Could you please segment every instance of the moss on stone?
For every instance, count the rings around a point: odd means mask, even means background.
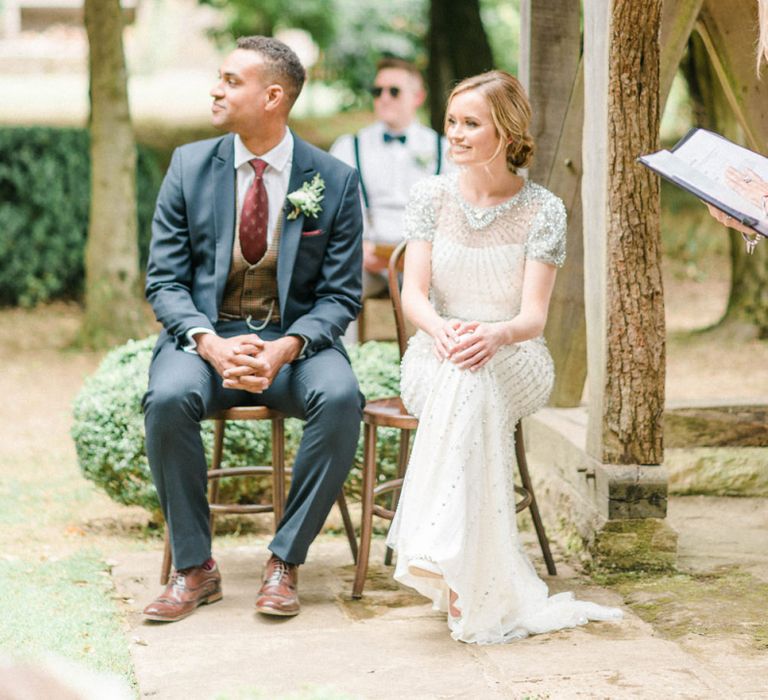
[[[677,550],[677,535],[664,520],[652,518],[609,521],[595,536],[595,541],[591,548],[592,558],[590,569],[594,571],[607,570],[629,570],[640,569],[648,571],[669,571],[674,569]]]
[[[668,639],[675,640],[690,634],[713,636],[746,637],[755,651],[768,650],[768,619],[765,614],[765,606],[768,599],[768,584],[735,567],[724,567],[712,572],[704,573],[671,572],[665,573],[642,571],[592,574],[596,583],[614,589],[623,596],[626,604],[641,618],[652,625],[657,632]]]

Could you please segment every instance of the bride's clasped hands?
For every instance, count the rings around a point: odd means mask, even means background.
[[[510,331],[505,324],[497,323],[484,323],[476,321],[463,321],[456,319],[449,319],[439,324],[431,334],[434,339],[434,353],[440,361],[448,360],[460,368],[475,371],[484,366],[496,353],[502,346],[513,342]]]

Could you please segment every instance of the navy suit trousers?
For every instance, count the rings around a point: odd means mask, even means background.
[[[261,394],[223,388],[221,378],[209,364],[197,355],[180,350],[173,342],[166,342],[158,347],[150,368],[149,385],[144,401],[147,454],[165,518],[170,534],[174,565],[178,569],[199,565],[211,556],[211,539],[207,493],[207,466],[200,434],[200,422],[218,411],[238,405],[263,405],[306,421],[300,446],[296,457],[284,516],[268,549],[289,563],[302,564],[312,541],[320,530],[342,487],[353,461],[359,434],[364,400],[348,361],[339,350],[331,347],[282,368],[269,388]],[[243,321],[227,321],[216,324],[216,331],[223,337],[252,333]],[[258,333],[265,341],[281,337],[280,329],[269,326]]]

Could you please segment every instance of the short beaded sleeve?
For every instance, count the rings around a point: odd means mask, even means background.
[[[526,243],[526,258],[531,259],[561,267],[565,263],[566,247],[566,210],[562,200],[544,188],[537,187],[542,197],[541,207],[535,218],[532,229]]]
[[[439,177],[431,177],[418,182],[411,188],[409,200],[405,210],[404,218],[405,224],[405,240],[418,240],[433,241],[436,226],[435,195],[439,185]]]

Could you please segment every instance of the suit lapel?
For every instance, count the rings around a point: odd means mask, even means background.
[[[282,231],[279,248],[277,266],[277,275],[279,306],[281,313],[285,308],[301,236],[304,215],[300,212],[296,219],[290,220],[286,216],[294,209],[286,199],[283,209],[284,225]],[[288,193],[293,192],[301,187],[303,183],[311,180],[314,174],[311,153],[306,143],[294,134],[294,143],[291,174],[289,180]]]
[[[233,136],[230,134],[223,138],[216,154],[213,159],[212,177],[213,181],[213,212],[215,235],[215,272],[217,309],[221,304],[230,267],[234,240],[234,233],[237,203],[236,196],[236,174],[234,168],[234,153]]]

